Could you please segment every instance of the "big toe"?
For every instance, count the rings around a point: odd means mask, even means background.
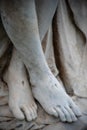
[[[22,120],[25,118],[23,112],[21,111],[19,107],[15,106],[16,107],[12,107],[12,109],[11,109],[13,114],[17,119]]]
[[[67,121],[65,115],[61,109],[60,107],[55,107],[55,109],[57,112],[59,116],[61,121],[63,122]]]
[[[49,114],[54,116],[57,117],[58,117],[58,114],[56,110],[54,110],[56,109],[52,107],[52,108],[49,109],[48,107],[48,110],[47,110]]]

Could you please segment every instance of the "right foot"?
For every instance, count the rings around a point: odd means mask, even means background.
[[[27,77],[25,68],[23,64],[20,60],[20,58],[18,58],[18,55],[15,59],[15,54],[14,54],[11,60],[11,62],[9,67],[7,71],[4,76],[4,80],[7,84],[9,88],[9,106],[13,114],[17,119],[21,119],[21,120],[25,118],[26,116],[27,121],[30,121],[36,118],[37,116],[37,107],[34,101],[31,91]]]
[[[42,74],[38,75],[35,74],[35,72],[34,70],[33,76],[37,78],[32,78],[31,82],[33,86],[32,87],[33,96],[37,99],[42,106],[48,114],[58,117],[59,116],[61,120],[61,121],[66,122],[64,121],[71,122],[76,121],[78,116],[81,116],[81,111],[80,113],[79,109],[72,100],[66,93],[65,91],[57,80],[53,75],[53,74],[49,72],[49,73],[44,72],[46,73],[43,75],[42,75],[43,73],[42,71]]]

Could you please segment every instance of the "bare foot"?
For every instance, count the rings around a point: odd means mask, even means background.
[[[17,54],[14,51],[14,54],[13,54],[9,68],[4,77],[5,82],[8,84],[9,90],[9,106],[12,112],[17,119],[23,119],[26,117],[27,120],[30,121],[36,118],[37,116],[37,107],[32,96],[31,90],[29,85],[26,73],[25,68],[23,64]],[[24,116],[25,114],[25,117]]]
[[[40,76],[38,80],[38,76],[36,76],[36,81],[34,81],[35,78],[31,78],[33,79],[32,84],[36,87],[32,87],[33,96],[36,98],[45,110],[45,111],[51,115],[53,115],[57,117],[59,116],[61,120],[61,121],[66,122],[64,121],[71,122],[75,121],[77,120],[77,116],[81,116],[81,113],[78,108],[72,100],[66,93],[65,91],[57,80],[53,75],[52,73],[46,73],[46,71],[44,75],[40,75]]]
[[[45,58],[43,52],[41,45],[40,37],[39,32],[37,16],[35,6],[34,0],[22,1],[22,6],[19,5],[15,8],[16,3],[15,0],[14,1],[14,7],[12,3],[10,3],[11,9],[11,11],[9,11],[8,1],[7,4],[5,1],[5,6],[3,3],[4,11],[1,15],[2,17],[3,24],[9,37],[10,37],[16,48],[17,48],[21,55],[22,59],[26,66],[30,75],[30,79],[33,86],[32,91],[34,95],[34,96],[40,103],[47,113],[48,113],[57,117],[59,116],[62,121],[66,121],[70,122],[78,120],[76,116],[80,116],[81,114],[79,110],[76,105],[75,105],[71,99],[62,88],[58,81],[57,81],[53,75],[50,71]],[[10,87],[10,97],[12,97],[11,101],[14,101],[14,99],[11,93],[13,93],[15,88],[14,86],[12,87]],[[22,95],[24,94],[23,93],[22,91],[19,91],[15,93],[17,93],[21,96],[24,96],[22,99],[19,100],[20,101],[24,99],[24,97],[27,97],[27,94]],[[18,108],[20,108],[20,104],[18,101],[18,99],[17,100]],[[19,86],[18,84],[15,91],[17,91],[17,88]],[[28,13],[32,11],[32,15]],[[15,14],[14,10],[17,10]],[[10,17],[14,15],[16,16],[14,17]],[[24,103],[26,103],[26,101],[24,100],[24,102],[22,101]],[[10,80],[9,84],[12,83]],[[21,95],[19,92],[20,92],[22,93]],[[19,9],[20,7],[21,9],[21,10]],[[10,85],[8,86],[13,86],[11,85]],[[19,73],[15,74],[16,75]],[[23,87],[22,85],[22,87],[21,90]]]

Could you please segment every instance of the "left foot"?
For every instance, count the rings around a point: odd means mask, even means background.
[[[35,103],[31,92],[31,87],[30,89],[29,83],[28,81],[26,72],[25,67],[21,60],[19,56],[18,56],[16,51],[14,51],[13,54],[9,67],[7,71],[4,76],[4,80],[7,84],[9,89],[9,106],[14,116],[18,119],[23,120],[26,116],[27,121],[31,121],[35,119],[37,116],[37,107]]]

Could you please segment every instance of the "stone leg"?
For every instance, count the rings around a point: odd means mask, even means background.
[[[44,51],[45,57],[49,67],[54,75],[61,84],[63,87],[63,84],[59,76],[59,71],[56,65],[55,56],[55,51],[54,53],[55,49],[54,44],[53,45],[54,42],[53,41],[54,37],[53,39],[53,34],[52,23],[49,27],[49,28],[43,40],[42,41],[42,46]]]
[[[59,72],[58,72],[55,61],[54,51],[53,42],[53,38],[52,25],[50,25],[47,35],[46,42],[45,40],[46,45],[45,50],[45,55],[47,62],[49,66],[49,67],[53,73],[55,77],[57,76]],[[45,43],[42,43],[42,47],[44,44]]]
[[[40,40],[42,41],[45,35],[48,30],[50,25],[51,25],[53,17],[57,7],[58,3],[59,0],[53,0],[55,1],[51,0],[47,0],[49,1],[45,0],[41,1],[43,0],[36,0],[36,9],[37,13],[38,23],[39,30]],[[48,9],[48,7],[49,8],[49,12]],[[49,7],[48,6],[49,4]]]
[[[24,0],[15,1],[17,0],[11,0],[13,1],[8,1],[3,4],[3,11],[1,15],[2,17],[3,24],[9,37],[17,50],[19,51],[23,61],[27,68],[30,76],[30,81],[32,85],[32,89],[33,95],[39,102],[45,110],[45,111],[51,115],[58,117],[59,116],[62,121],[66,121],[70,122],[78,120],[76,116],[80,116],[81,114],[79,110],[70,97],[69,97],[61,86],[61,85],[54,76],[50,70],[47,64],[45,57],[43,53],[39,35],[38,25],[36,12],[35,7],[35,1],[33,0],[29,0],[22,1]]]

